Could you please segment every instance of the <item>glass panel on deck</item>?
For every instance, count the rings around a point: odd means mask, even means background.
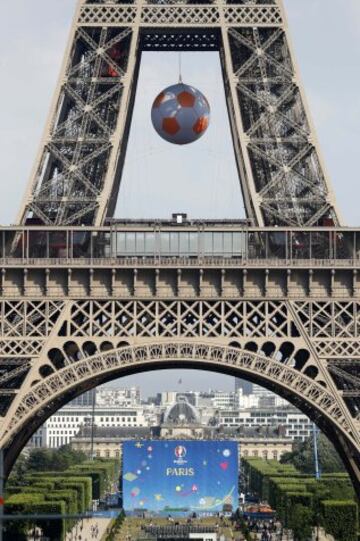
[[[287,240],[287,236],[285,231],[273,231],[265,233],[265,243],[267,254],[267,258],[274,259],[286,259],[287,255],[287,248],[286,244]]]
[[[233,253],[234,257],[244,257],[245,255],[246,243],[246,233],[236,232],[232,234],[233,236]]]
[[[5,257],[5,232],[4,230],[0,232],[0,257]]]
[[[199,254],[199,249],[198,244],[199,236],[198,232],[190,232],[189,235],[189,255],[194,256],[200,255]]]
[[[4,244],[3,248],[5,257],[17,258],[21,258],[25,257],[27,244],[28,235],[27,231],[15,231],[5,231],[4,236],[2,240]]]
[[[49,258],[69,258],[68,252],[67,235],[67,231],[49,231]]]
[[[223,235],[223,255],[229,257],[231,257],[233,252],[232,239],[233,241],[233,234],[228,232],[224,232]]]
[[[187,232],[181,232],[180,234],[179,232],[179,237],[180,255],[188,255],[189,251],[189,233]]]
[[[170,254],[170,233],[168,232],[161,232],[160,235],[160,255],[162,256],[166,256]]]
[[[137,255],[141,255],[144,254],[145,250],[145,237],[146,233],[144,232],[137,232],[136,235],[136,253]]]
[[[310,252],[311,244],[311,236],[310,232],[294,231],[289,234],[289,237],[291,256],[292,259],[309,259],[311,256]]]
[[[264,259],[266,256],[266,248],[267,248],[266,244],[267,238],[266,240],[265,232],[249,232],[248,241],[248,259]]]
[[[126,233],[124,232],[117,232],[116,237],[117,237],[116,248],[116,255],[122,257],[126,256]]]
[[[360,258],[360,233],[358,230],[355,234],[355,258],[359,260]]]
[[[30,230],[24,238],[26,242],[28,239],[28,247],[25,246],[25,254],[28,249],[28,258],[44,258],[49,257],[48,244],[48,232],[38,229],[40,230]]]
[[[172,255],[178,255],[179,253],[179,237],[178,233],[174,232],[173,232],[171,233],[170,234],[170,251]]]
[[[77,258],[91,258],[91,231],[86,231],[76,230],[72,232],[71,241],[72,257]]]
[[[136,241],[135,233],[133,232],[127,232],[126,235],[126,253],[128,256],[132,256],[136,255],[136,246],[135,239]]]
[[[113,254],[111,248],[113,234],[112,236],[109,230],[105,232],[92,232],[92,253],[93,257],[98,258],[104,258],[111,257]],[[115,245],[112,249],[115,250]]]
[[[203,253],[206,255],[211,255],[213,252],[213,236],[212,232],[205,232],[202,234],[203,244]]]
[[[335,241],[335,253],[337,259],[353,259],[354,255],[354,232],[341,232],[337,233],[330,233]]]
[[[330,259],[334,257],[334,237],[332,232],[326,231],[311,231],[311,257],[317,259]]]
[[[216,255],[222,255],[223,253],[223,233],[215,232],[213,234],[213,254]]]
[[[145,233],[145,248],[144,253],[147,255],[152,255],[152,257],[155,253],[155,234],[152,232],[148,232],[150,233]]]

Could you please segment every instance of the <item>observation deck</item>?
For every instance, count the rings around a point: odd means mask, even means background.
[[[3,266],[22,265],[83,265],[149,266],[153,265],[216,266],[231,266],[344,267],[358,267],[360,263],[360,228],[321,227],[317,228],[249,227],[244,222],[208,221],[187,222],[180,224],[164,221],[126,221],[103,227],[68,227],[20,226],[0,227],[0,262]]]
[[[325,227],[313,228],[249,227],[245,221],[186,221],[180,224],[173,221],[129,221],[116,221],[104,227],[65,227],[13,226],[0,228],[0,295],[9,298],[25,297],[76,298],[80,297],[141,298],[284,298],[316,297],[360,298],[360,228],[343,228]]]

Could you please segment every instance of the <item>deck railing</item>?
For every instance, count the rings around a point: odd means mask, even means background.
[[[0,227],[0,260],[2,264],[58,264],[104,264],[108,265],[111,260],[116,264],[120,262],[125,265],[172,264],[191,266],[202,264],[231,266],[236,265],[297,265],[327,266],[335,264],[340,266],[357,265],[360,259],[360,228],[311,228],[307,229],[287,228],[255,228],[226,224],[222,227],[204,224],[190,225],[147,225],[138,224],[97,228],[85,227],[72,228],[14,227]]]

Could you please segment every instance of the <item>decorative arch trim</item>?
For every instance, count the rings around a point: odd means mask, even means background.
[[[356,446],[356,442],[349,425],[333,394],[325,387],[298,371],[274,359],[246,350],[217,344],[213,342],[199,341],[194,342],[173,340],[168,342],[150,342],[135,346],[126,346],[96,354],[65,367],[36,384],[23,397],[0,443],[5,448],[24,424],[46,407],[50,402],[87,381],[95,380],[99,383],[119,376],[123,373],[142,371],[153,368],[169,368],[172,364],[207,369],[232,374],[251,379],[256,379],[273,388],[278,390],[279,394],[292,394],[305,404],[316,410],[343,433]]]

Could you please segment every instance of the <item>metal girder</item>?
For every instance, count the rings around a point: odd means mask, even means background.
[[[146,353],[153,342],[160,342],[166,349],[179,340],[194,341],[193,347],[200,341],[206,347],[216,344],[235,351],[242,350],[264,358],[260,363],[263,382],[281,393],[280,374],[286,374],[287,386],[300,385],[304,396],[313,388],[316,396],[322,396],[320,413],[338,420],[341,413],[341,428],[360,441],[360,434],[354,435],[353,420],[342,398],[342,388],[337,388],[330,374],[336,371],[359,387],[359,379],[332,365],[327,368],[317,356],[317,345],[331,338],[335,320],[341,325],[346,310],[350,312],[352,303],[346,302],[347,309],[336,301],[327,305],[308,300],[291,303],[279,300],[271,300],[197,299],[139,299],[135,290],[136,298],[120,300],[108,299],[49,301],[0,301],[0,324],[8,341],[12,340],[14,355],[22,355],[26,350],[29,357],[16,367],[5,361],[0,364],[2,371],[0,378],[4,391],[18,391],[19,396],[8,408],[3,427],[9,423],[13,427],[24,418],[16,413],[23,400],[31,402],[31,415],[44,405],[41,401],[24,398],[38,389],[43,398],[53,396],[45,391],[58,381],[64,393],[80,373],[87,377],[87,358],[90,352],[112,349],[144,340],[148,345],[142,351]],[[199,351],[199,361],[207,362],[208,355]],[[33,342],[35,338],[42,339],[40,348]],[[27,372],[25,380],[16,378]],[[157,352],[154,345],[153,356]]]
[[[0,369],[0,385],[11,380],[20,375],[26,372],[30,369],[31,365],[30,363],[23,362],[21,365],[14,369],[1,374],[1,366]]]
[[[5,442],[11,441],[13,434],[49,403],[65,392],[87,380],[105,376],[109,372],[115,372],[120,369],[126,370],[127,366],[134,366],[152,362],[160,366],[170,361],[185,361],[190,364],[197,361],[201,366],[216,364],[217,370],[236,369],[245,375],[250,374],[252,378],[257,377],[277,389],[279,393],[287,396],[292,393],[326,417],[350,438],[351,428],[346,417],[346,411],[335,397],[332,390],[323,386],[290,366],[274,358],[255,353],[250,350],[226,346],[221,342],[202,341],[197,338],[193,340],[171,339],[166,341],[146,340],[134,347],[125,345],[111,351],[86,357],[80,356],[76,360],[74,356],[77,346],[71,351],[72,360],[61,367],[21,394],[13,405],[14,413],[2,435],[2,445],[6,446]],[[96,341],[94,347],[96,352]]]
[[[321,167],[301,88],[295,68],[286,34],[286,28],[278,29],[261,29],[256,27],[252,29],[229,28],[228,32],[232,58],[233,72],[232,82],[235,86],[233,101],[237,100],[239,113],[237,121],[242,128],[244,142],[242,148],[243,155],[249,155],[246,191],[252,192],[249,198],[257,213],[257,222],[267,224],[310,225],[321,224],[325,219],[333,223],[337,223],[337,218],[328,184]]]
[[[113,139],[118,120],[119,108],[123,96],[132,30],[128,28],[114,30],[107,28],[91,29],[79,26],[73,29],[71,43],[68,48],[69,56],[66,60],[57,94],[57,99],[49,121],[43,149],[40,153],[33,180],[28,191],[26,205],[21,220],[24,221],[33,218],[48,225],[84,223],[92,224],[104,194],[104,184],[109,164],[109,158],[116,150]]]
[[[342,396],[345,398],[360,398],[360,389],[356,390],[347,390],[341,391]]]
[[[224,75],[228,82],[227,96],[239,175],[248,217],[257,225],[322,225],[325,221],[338,224],[334,201],[322,167],[287,35],[288,29],[280,1],[223,3],[219,0],[195,6],[191,1],[179,3],[164,1],[151,3],[140,0],[128,5],[108,0],[94,3],[81,0],[75,17],[67,54],[45,136],[19,219],[22,224],[31,219],[48,225],[73,224],[101,224],[113,213],[119,188],[133,106],[139,58],[142,49],[164,50],[220,50]]]
[[[336,375],[344,381],[351,383],[354,387],[358,388],[354,390],[347,390],[347,389],[343,391],[343,395],[345,393],[353,392],[360,393],[360,377],[356,376],[337,366],[336,367],[336,363],[331,363],[333,364],[329,364],[329,369],[331,373]]]

